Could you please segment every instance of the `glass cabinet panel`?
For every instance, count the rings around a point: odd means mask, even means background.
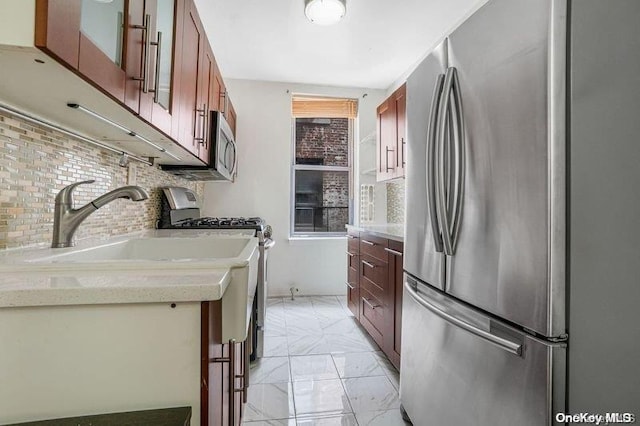
[[[156,58],[159,58],[159,63],[156,68],[156,78],[157,102],[165,109],[169,110],[172,89],[171,85],[172,59],[174,31],[174,6],[175,0],[157,0],[157,12],[155,13],[156,21],[156,37],[161,40],[160,46],[157,46],[158,50]]]
[[[83,34],[88,38],[111,60],[118,66],[122,67],[122,60],[124,25],[124,14],[125,0],[102,1],[98,0],[82,0],[81,19],[80,27]]]

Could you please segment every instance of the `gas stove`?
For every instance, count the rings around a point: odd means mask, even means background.
[[[202,217],[200,218],[193,218],[180,220],[172,224],[174,228],[195,228],[218,229],[250,229],[263,230],[266,226],[264,220],[258,217],[245,218],[243,217],[234,217],[228,218],[224,217],[220,218],[214,217]]]

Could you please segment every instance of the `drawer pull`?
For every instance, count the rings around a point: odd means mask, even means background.
[[[354,290],[355,288],[356,287],[352,285],[348,282],[345,282],[346,286],[351,290]]]
[[[352,253],[348,251],[346,251],[346,254],[351,257],[355,256],[357,254]]]
[[[371,263],[365,260],[362,260],[362,263],[367,266],[371,268],[375,268],[378,266],[376,265]]]
[[[364,240],[361,240],[363,243],[368,245],[373,246],[377,245],[376,243],[366,240],[362,239]]]
[[[380,306],[378,305],[373,305],[369,300],[364,297],[361,297],[361,298],[365,304],[367,304],[372,310],[376,310],[375,309]]]
[[[358,237],[348,234],[347,235],[346,234],[347,238],[352,239],[357,239]]]
[[[389,248],[387,248],[385,246],[384,250],[387,251],[387,252],[397,256],[403,256],[403,253]]]

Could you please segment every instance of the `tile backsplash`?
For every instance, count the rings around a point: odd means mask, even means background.
[[[119,166],[119,155],[6,114],[0,113],[0,249],[50,244],[52,236],[54,199],[59,190],[72,183],[83,180],[96,179],[95,183],[78,187],[74,193],[76,207],[81,206],[104,193],[127,184],[129,168]],[[150,199],[140,202],[120,199],[108,204],[95,212],[81,224],[76,233],[76,238],[105,237],[154,228],[159,214],[161,186],[184,186],[193,190],[202,197],[204,184],[187,181],[166,173],[155,167],[132,161],[136,184],[148,190]]]
[[[391,223],[400,224],[404,223],[405,209],[405,179],[398,179],[393,181],[386,183],[387,191],[387,223]]]

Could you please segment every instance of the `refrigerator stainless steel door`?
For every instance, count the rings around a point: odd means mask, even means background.
[[[462,213],[457,245],[453,255],[447,257],[447,292],[470,304],[546,336],[556,336],[564,333],[564,278],[552,281],[552,239],[562,240],[551,235],[555,225],[551,223],[553,196],[563,199],[564,182],[556,179],[556,174],[563,175],[564,169],[558,171],[553,162],[556,154],[550,147],[564,142],[563,135],[554,133],[552,113],[564,113],[564,96],[552,92],[556,89],[554,75],[564,84],[563,65],[553,43],[565,37],[551,37],[551,31],[561,30],[565,17],[549,0],[493,0],[482,7],[450,35],[448,42],[448,66],[456,68],[464,107],[465,139],[464,191],[462,198]],[[564,259],[563,251],[553,261]],[[564,95],[564,86],[556,88]]]
[[[555,414],[565,412],[565,381],[566,345],[537,340],[460,303],[446,295],[405,276],[402,333],[403,339],[400,374],[400,397],[403,407],[415,426],[446,425],[537,426],[555,424]]]
[[[404,242],[405,251],[404,268],[407,272],[438,288],[443,289],[444,283],[444,256],[441,249],[437,247],[436,241],[440,241],[440,237],[437,233],[438,223],[434,222],[435,204],[429,202],[429,194],[434,194],[433,179],[429,179],[428,173],[433,170],[428,164],[431,159],[427,156],[428,134],[432,117],[432,104],[437,105],[437,95],[436,84],[446,70],[446,39],[425,59],[409,77],[406,84],[407,96],[406,114],[407,118],[406,214],[407,231]],[[434,103],[434,92],[436,92],[436,98]]]

